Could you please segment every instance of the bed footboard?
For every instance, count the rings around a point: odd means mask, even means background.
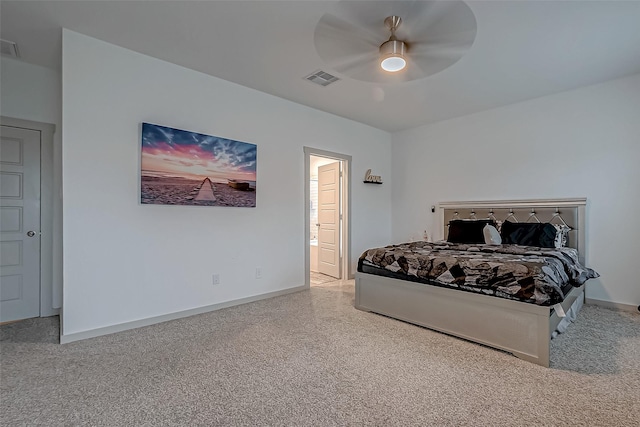
[[[560,318],[549,308],[495,297],[432,286],[357,272],[356,276],[355,293],[355,307],[361,310],[374,312],[432,329],[509,352],[522,359],[547,367],[549,366],[550,336]],[[583,296],[583,287],[574,289],[563,304],[567,310],[575,299]]]

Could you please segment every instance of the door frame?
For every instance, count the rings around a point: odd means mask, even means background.
[[[341,235],[341,280],[353,279],[353,275],[351,271],[351,229],[350,225],[351,219],[351,166],[352,156],[328,151],[304,146],[304,174],[305,178],[304,189],[305,212],[304,223],[305,228],[304,237],[305,269],[305,287],[310,288],[310,209],[310,157],[315,156],[333,159],[342,163],[342,193],[340,202],[342,210]]]
[[[40,227],[40,318],[59,314],[60,309],[53,309],[53,236],[54,226],[53,222],[54,188],[55,184],[54,180],[53,149],[53,138],[55,131],[55,125],[33,121],[0,116],[0,125],[10,127],[38,131],[40,136]]]

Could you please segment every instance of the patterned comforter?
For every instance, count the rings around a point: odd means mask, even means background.
[[[459,244],[444,242],[431,243],[427,242],[414,242],[366,250],[359,258],[358,271],[448,287],[546,306],[553,305],[562,301],[565,295],[562,290],[566,285],[580,286],[590,278],[600,277],[598,273],[581,265],[578,260],[577,251],[571,248],[544,248],[513,245],[481,245]]]

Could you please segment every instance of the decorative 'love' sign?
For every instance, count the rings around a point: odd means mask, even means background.
[[[382,184],[382,180],[381,176],[371,175],[371,169],[368,169],[365,174],[364,183],[381,184]]]

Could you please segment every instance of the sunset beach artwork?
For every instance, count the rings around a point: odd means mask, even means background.
[[[148,123],[142,123],[141,185],[141,204],[249,207],[256,207],[256,179],[257,145]]]

